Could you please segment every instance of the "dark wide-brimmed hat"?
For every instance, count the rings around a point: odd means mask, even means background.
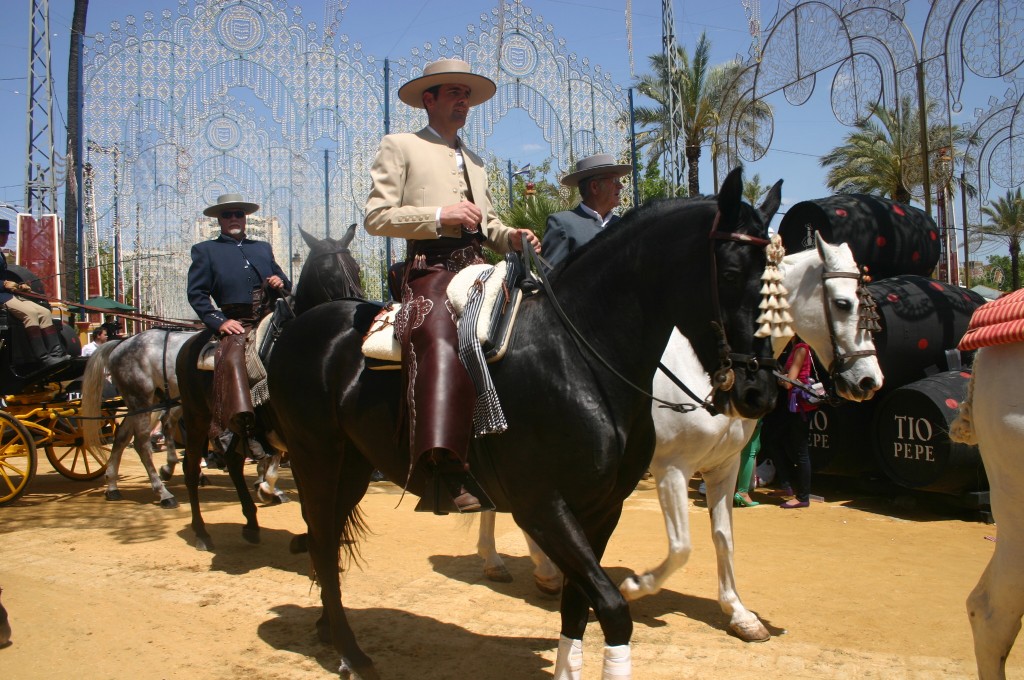
[[[576,171],[564,176],[561,180],[561,184],[568,187],[577,187],[582,180],[597,175],[613,175],[618,178],[629,174],[632,170],[632,165],[616,163],[614,156],[610,154],[596,154],[576,162]]]
[[[240,194],[230,193],[220,195],[215,203],[204,210],[202,214],[212,217],[219,217],[222,212],[229,210],[241,209],[247,216],[259,210],[259,205],[254,203],[243,201]]]
[[[409,81],[398,90],[398,96],[404,103],[416,108],[425,108],[422,99],[423,92],[432,87],[445,84],[458,84],[467,86],[470,90],[469,105],[474,106],[482,103],[493,97],[496,91],[496,85],[491,79],[472,72],[469,63],[459,59],[442,59],[426,65],[421,76]]]
[[[0,234],[8,234],[12,233],[9,220],[0,218]]]

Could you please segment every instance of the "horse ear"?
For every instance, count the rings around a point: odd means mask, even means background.
[[[317,238],[310,234],[300,227],[300,233],[307,245],[311,250],[317,246],[320,242]]]
[[[771,221],[781,204],[781,187],[783,182],[780,178],[771,188],[767,193],[764,200],[758,210],[766,227]]]
[[[742,202],[742,167],[740,166],[731,170],[721,185],[717,198],[718,206],[726,225],[734,222],[740,206]]]
[[[815,230],[814,234],[815,238],[815,246],[821,260],[826,266],[828,270],[832,271],[836,269],[836,258],[835,247],[824,240],[819,231]]]
[[[348,228],[344,236],[340,241],[340,245],[344,248],[348,248],[354,238],[357,228],[357,223],[352,223]]]

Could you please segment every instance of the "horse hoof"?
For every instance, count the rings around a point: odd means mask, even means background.
[[[208,479],[204,473],[200,473],[199,480],[199,485],[200,487],[204,487],[208,485],[209,484],[209,480]]]
[[[243,528],[242,533],[243,539],[252,544],[260,544],[260,531],[257,527],[256,529]]]
[[[766,642],[772,637],[766,628],[756,617],[753,621],[730,623],[730,629],[737,637],[746,642]]]
[[[292,554],[299,554],[308,552],[308,547],[307,534],[300,534],[292,537],[289,544],[289,552]]]
[[[281,504],[290,502],[291,500],[284,491],[279,490],[275,492],[276,504]]]
[[[203,552],[207,552],[211,551],[213,546],[212,541],[209,537],[204,538],[200,537],[197,537],[195,543],[195,547],[197,551]]]
[[[170,481],[173,475],[173,471],[166,466],[162,466],[159,470],[159,476],[161,481],[165,482]]]
[[[560,576],[555,579],[547,579],[539,577],[535,575],[534,578],[536,587],[541,593],[552,596],[556,596],[560,594],[562,587],[562,578]]]
[[[359,667],[353,665],[347,660],[342,658],[338,672],[341,679],[348,680],[379,680],[380,677],[372,663]]]
[[[498,565],[500,566],[486,567],[484,571],[486,578],[492,582],[509,583],[513,581],[513,577],[504,565]]]
[[[639,578],[634,574],[623,580],[619,587],[619,591],[627,601],[634,601],[639,599],[648,594],[643,589]]]
[[[169,498],[165,498],[160,500],[160,506],[165,509],[175,509],[179,507],[179,504],[175,497],[171,497]]]
[[[116,490],[108,490],[104,492],[104,496],[107,501],[119,501],[123,500],[123,496],[119,490],[115,489]]]

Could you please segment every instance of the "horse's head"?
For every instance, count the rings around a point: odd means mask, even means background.
[[[769,340],[755,336],[761,296],[761,278],[766,265],[767,225],[781,202],[781,181],[774,186],[762,206],[757,210],[742,201],[742,171],[738,167],[727,176],[717,197],[717,214],[710,234],[713,269],[712,296],[723,328],[715,330],[719,337],[719,368],[711,372],[715,393],[712,401],[721,412],[729,408],[742,417],[755,418],[762,416],[774,407],[778,387],[770,372],[775,364]]]
[[[300,229],[300,233],[311,250],[302,269],[295,292],[295,310],[298,315],[323,302],[351,297],[362,298],[363,292],[360,282],[360,267],[348,248],[356,233],[357,225],[351,224],[341,239],[325,238],[321,240]]]
[[[881,386],[883,378],[877,359],[871,331],[871,318],[870,298],[865,291],[857,264],[847,244],[833,245],[826,242],[815,232],[816,252],[800,253],[785,259],[804,259],[809,263],[795,290],[791,290],[792,312],[796,333],[811,346],[822,365],[827,368],[836,392],[843,398],[855,401],[870,399]]]

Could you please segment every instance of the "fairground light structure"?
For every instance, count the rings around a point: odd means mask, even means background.
[[[759,160],[770,146],[773,126],[769,120],[751,137],[743,128],[743,110],[754,102],[779,101],[800,107],[812,97],[818,78],[831,76],[829,95],[836,120],[851,126],[877,103],[898,112],[905,102],[920,110],[926,100],[936,103],[938,120],[921,117],[921,140],[928,124],[953,126],[953,115],[964,110],[965,100],[985,104],[974,108],[974,120],[963,125],[973,139],[961,155],[952,154],[949,140],[922,141],[927,161],[910,165],[919,169],[921,191],[918,196],[930,214],[933,198],[937,207],[937,221],[944,235],[942,268],[948,281],[957,273],[954,219],[957,212],[948,197],[953,178],[959,178],[979,189],[973,200],[961,194],[960,220],[964,231],[964,261],[969,264],[968,225],[979,225],[981,204],[999,187],[1007,189],[1024,185],[1024,5],[1018,0],[933,0],[919,41],[905,23],[907,2],[886,0],[822,0],[782,1],[774,18],[764,30],[760,52],[753,52],[738,77],[735,105],[723,113],[718,135],[724,142],[718,168],[723,172],[738,162]]]
[[[262,205],[258,218],[250,221],[250,234],[272,242],[284,269],[298,275],[305,251],[299,228],[319,237],[339,237],[350,223],[362,223],[362,207],[370,189],[369,168],[384,133],[417,130],[426,122],[422,113],[397,104],[396,89],[437,58],[460,57],[498,84],[496,97],[476,109],[463,135],[486,159],[487,141],[498,121],[513,108],[524,109],[541,129],[559,173],[567,170],[577,157],[602,152],[629,159],[627,95],[600,67],[570,52],[553,27],[520,0],[500,4],[458,35],[415,46],[399,59],[380,59],[365,52],[360,42],[342,32],[345,2],[332,2],[323,30],[284,0],[180,0],[176,10],[127,18],[87,41],[83,83],[87,221],[99,240],[118,246],[126,280],[141,311],[165,318],[192,318],[184,295],[190,245],[216,233],[216,223],[200,214],[221,193],[237,192]],[[369,236],[360,230],[354,253],[361,263],[368,297],[384,298],[382,273],[388,262],[403,256],[403,243]],[[491,181],[498,201],[508,201],[502,172]]]

